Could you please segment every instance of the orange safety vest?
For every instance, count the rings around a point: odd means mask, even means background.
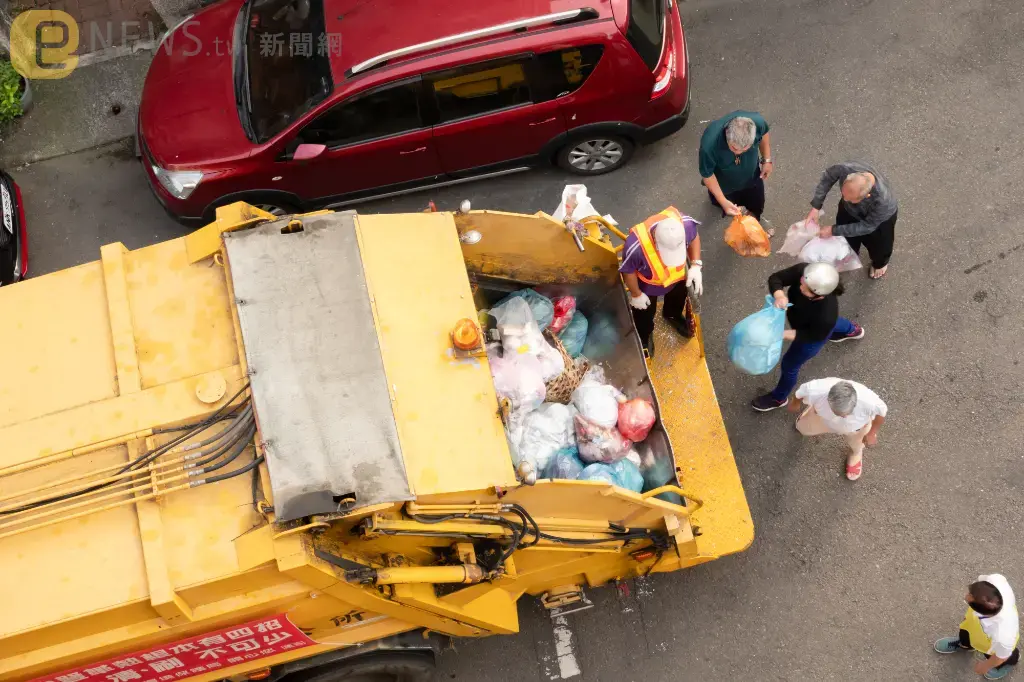
[[[631,230],[637,237],[641,250],[651,270],[652,278],[644,277],[641,273],[636,273],[639,279],[648,284],[663,287],[668,287],[685,279],[687,270],[686,264],[676,267],[669,267],[664,264],[657,251],[651,231],[652,227],[663,219],[674,218],[683,223],[684,218],[676,207],[670,206],[664,210],[650,217],[643,222],[634,226]]]

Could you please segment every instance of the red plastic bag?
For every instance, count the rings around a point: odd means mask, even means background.
[[[633,442],[641,442],[647,437],[655,422],[656,418],[654,407],[652,403],[645,399],[638,398],[619,403],[618,414],[618,428],[621,434]]]
[[[553,300],[554,312],[554,316],[549,328],[554,333],[559,333],[567,326],[572,319],[576,308],[576,301],[574,296],[563,296]]]

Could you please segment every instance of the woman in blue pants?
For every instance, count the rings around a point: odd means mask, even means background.
[[[781,376],[774,390],[752,400],[752,406],[756,411],[767,412],[787,405],[791,393],[796,385],[800,368],[818,353],[828,341],[837,342],[862,338],[865,333],[864,328],[838,315],[838,296],[843,293],[838,271],[830,264],[821,263],[801,264],[773,273],[768,280],[769,289],[774,298],[776,307],[787,310],[787,320],[791,329],[784,331],[784,339],[793,342],[781,359]]]

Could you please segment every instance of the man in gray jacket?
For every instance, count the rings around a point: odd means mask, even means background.
[[[806,219],[818,222],[819,213],[828,193],[837,182],[841,183],[841,197],[834,226],[821,226],[820,237],[844,236],[854,251],[858,252],[861,245],[865,245],[872,262],[870,275],[874,280],[884,276],[893,250],[895,225],[897,220],[897,201],[886,178],[871,166],[861,162],[844,162],[827,167],[815,190],[811,203],[812,209]]]

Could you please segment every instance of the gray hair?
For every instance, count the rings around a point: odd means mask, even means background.
[[[728,143],[737,148],[746,149],[752,146],[756,137],[756,125],[752,119],[745,117],[736,117],[729,122],[726,128],[726,138]]]
[[[859,200],[865,198],[870,192],[874,185],[874,178],[872,173],[862,171],[849,174],[844,180],[843,185],[845,187],[849,186],[856,191],[856,198]]]
[[[827,398],[829,405],[833,412],[838,416],[846,416],[852,413],[858,402],[856,390],[853,384],[847,381],[839,381],[830,388]]]

